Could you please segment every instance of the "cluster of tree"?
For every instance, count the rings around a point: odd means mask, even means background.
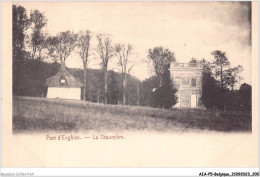
[[[26,96],[45,97],[47,93],[47,88],[45,85],[46,79],[56,74],[60,69],[60,64],[57,62],[49,63],[36,60],[29,60],[23,64],[21,70],[22,68],[23,73],[20,77],[22,81],[20,86],[20,90],[14,95],[21,96]],[[102,74],[102,71],[97,69],[87,69],[87,76],[88,76],[86,81],[87,85],[86,90],[86,100],[93,102],[97,102],[104,103],[103,86]],[[111,70],[112,71],[108,71],[108,87],[107,104],[123,104],[123,91],[122,79],[121,73],[117,73]],[[126,104],[131,105],[138,105],[138,84],[139,80],[129,75],[128,76],[128,86],[126,90]],[[82,69],[68,68],[69,72],[77,78],[83,82],[83,77],[84,70]],[[37,75],[34,73],[39,73]],[[36,67],[39,66],[39,69]],[[83,93],[82,98],[83,100]]]
[[[154,89],[153,93],[152,94],[152,106],[155,107],[163,108],[168,109],[172,108],[177,102],[178,100],[177,95],[176,97],[177,88],[175,88],[172,80],[170,74],[169,68],[166,64],[164,71],[162,75],[161,84],[158,88]]]
[[[41,62],[41,58],[43,58],[42,54],[42,50],[44,46],[45,33],[43,31],[43,27],[47,24],[47,20],[42,13],[37,10],[30,12],[30,19],[27,15],[25,8],[21,6],[17,6],[13,5],[12,10],[13,19],[12,24],[13,29],[12,32],[12,41],[13,47],[12,45],[13,59],[13,91],[14,95],[20,95],[26,91],[25,86],[26,81],[27,83],[26,77],[27,67],[30,63],[29,59],[36,59]],[[34,69],[35,70],[34,75],[36,77],[40,77],[38,76],[43,73],[37,72],[40,70],[39,66],[39,62],[37,62]],[[32,32],[28,35],[25,33],[28,29]],[[26,49],[30,49],[29,53]],[[40,78],[39,81],[40,83]]]
[[[86,83],[87,81],[86,94],[86,101],[105,103],[104,91],[103,82],[103,75],[102,70],[94,69],[87,69],[87,78]],[[123,104],[123,86],[122,82],[123,82],[122,78],[121,73],[114,72],[113,70],[109,70],[107,73],[108,84],[107,91],[107,103],[110,104]],[[130,76],[132,75],[127,75],[128,85],[128,86],[125,93],[126,93],[126,104],[131,105],[138,105],[138,84],[139,80],[137,78]],[[83,74],[84,70],[80,69],[69,69],[70,73],[71,73],[77,78],[83,81]]]
[[[160,46],[149,50],[147,60],[152,67],[155,75],[141,82],[136,78],[133,77],[129,74],[136,63],[133,56],[133,47],[129,44],[114,44],[110,35],[104,34],[99,34],[95,35],[88,30],[77,33],[70,31],[61,32],[54,36],[49,35],[44,29],[48,21],[42,12],[35,10],[30,12],[30,16],[28,18],[25,7],[13,5],[13,91],[14,95],[42,96],[46,94],[46,89],[43,85],[47,78],[57,73],[61,65],[65,65],[65,61],[75,51],[81,59],[83,66],[83,70],[71,69],[71,72],[85,84],[82,97],[83,100],[113,104],[126,104],[170,108],[179,100],[176,96],[177,89],[175,88],[168,69],[170,63],[176,61],[174,53],[168,49]],[[238,91],[234,88],[241,79],[239,75],[243,68],[239,66],[231,68],[225,53],[218,50],[211,53],[215,58],[214,62],[210,63],[205,60],[198,61],[193,57],[190,63],[199,63],[203,64],[202,101],[205,107],[209,109],[234,109],[251,110],[251,86],[243,83]],[[88,68],[90,57],[93,53],[97,55],[100,63],[101,70],[93,70]],[[116,59],[121,73],[119,74],[113,71],[108,71],[108,66],[111,61]],[[94,46],[93,37],[96,38],[97,45]],[[52,64],[45,63],[45,60],[49,61],[51,58]]]
[[[141,91],[141,101],[140,101],[142,105],[162,108],[169,109],[171,108],[177,103],[178,99],[176,95],[177,89],[174,85],[172,78],[171,79],[169,68],[171,63],[175,61],[175,54],[168,49],[160,46],[152,49],[149,49],[148,56],[148,63],[152,63],[153,69],[155,76],[148,79],[142,82]]]
[[[26,75],[24,68],[28,60],[33,60],[44,61],[44,59],[52,59],[52,61],[59,62],[63,66],[65,65],[65,61],[73,52],[77,52],[82,60],[84,70],[83,79],[85,86],[83,93],[83,99],[87,101],[87,69],[90,61],[89,56],[94,50],[99,57],[102,73],[103,89],[100,90],[104,93],[100,93],[104,99],[104,103],[108,103],[108,97],[111,97],[111,93],[108,92],[109,83],[108,82],[108,66],[112,58],[117,58],[118,64],[121,71],[121,81],[123,86],[122,91],[123,92],[122,96],[123,104],[127,103],[127,83],[128,76],[134,65],[133,59],[131,56],[133,53],[133,47],[129,44],[113,44],[110,35],[102,34],[96,34],[97,46],[92,46],[91,40],[94,35],[89,30],[77,33],[70,31],[61,32],[54,36],[48,35],[46,31],[43,30],[46,25],[48,20],[46,18],[40,11],[36,10],[30,12],[30,17],[27,16],[25,7],[13,5],[13,58],[14,62],[13,67],[13,84],[14,82],[13,91],[14,95],[17,95],[21,94],[22,82],[21,76],[25,74]],[[38,72],[40,65],[37,65],[36,73],[34,73],[37,77],[41,77]],[[27,33],[29,28],[29,34]]]
[[[191,59],[190,63],[199,64],[203,66],[202,91],[202,95],[201,100],[203,104],[207,109],[212,110],[216,109],[225,110],[242,110],[251,111],[251,104],[252,100],[251,95],[252,90],[251,86],[245,83],[241,84],[239,88],[235,87],[239,85],[242,78],[240,74],[243,69],[242,66],[231,67],[230,63],[224,52],[217,50],[212,52],[214,58],[214,62],[209,62],[204,59],[200,60],[193,58]],[[161,107],[166,108],[170,108],[175,105],[178,100],[175,94],[176,94],[177,90],[172,82],[169,72],[168,68],[170,63],[175,61],[174,53],[170,52],[169,50],[162,47],[158,47],[149,50],[148,56],[149,62],[153,63],[155,74],[156,75],[146,80],[141,83],[140,101],[141,105],[146,106]]]
[[[44,83],[46,79],[57,72],[59,68],[59,63],[63,65],[72,52],[77,52],[82,60],[83,68],[83,75],[81,70],[70,70],[74,75],[84,82],[85,86],[82,97],[85,100],[114,104],[123,104],[142,105],[168,108],[169,106],[163,100],[155,101],[164,97],[157,96],[163,94],[167,97],[168,93],[175,93],[170,76],[169,78],[164,67],[175,60],[174,53],[162,47],[157,47],[149,50],[148,61],[152,63],[158,82],[151,87],[150,82],[145,81],[141,82],[137,79],[130,76],[130,72],[136,63],[133,59],[133,47],[129,44],[113,44],[111,37],[105,34],[100,34],[96,35],[97,42],[97,46],[93,46],[91,41],[94,35],[89,31],[80,32],[76,34],[71,31],[61,32],[54,36],[49,35],[44,29],[48,21],[41,11],[35,10],[30,12],[30,17],[27,16],[25,8],[13,5],[13,61],[14,59],[13,71],[14,75],[13,80],[13,95],[20,95],[42,96],[46,94],[46,90]],[[94,51],[97,55],[101,65],[101,71],[89,69],[90,56]],[[120,75],[112,71],[108,71],[108,66],[110,61],[115,58],[121,71]],[[51,59],[55,63],[51,64],[44,63],[45,59]],[[155,88],[159,88],[153,94],[152,90]],[[171,104],[175,104],[175,96]],[[149,84],[148,88],[145,84]]]
[[[13,84],[13,89],[17,89],[13,91],[13,95],[20,96],[31,96],[42,97],[46,96],[47,91],[47,87],[44,86],[46,79],[54,75],[58,72],[60,68],[60,64],[56,62],[52,63],[48,63],[36,60],[27,60],[21,65],[19,65],[19,69],[23,72],[19,75],[19,80],[16,80]],[[15,83],[17,86],[17,81],[20,81],[19,82],[19,88],[15,87],[14,88]],[[16,74],[16,78],[18,77]],[[13,76],[14,80],[15,76]]]
[[[251,86],[245,83],[241,85],[239,89],[234,88],[238,85],[242,78],[241,78],[240,74],[243,69],[240,65],[232,68],[228,59],[226,56],[226,53],[218,50],[211,52],[214,57],[214,61],[210,63],[203,59],[200,62],[194,59],[190,62],[201,63],[203,66],[202,91],[202,95],[201,99],[204,105],[207,109],[234,110],[246,110],[251,111]]]

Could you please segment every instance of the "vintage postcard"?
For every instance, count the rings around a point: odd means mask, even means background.
[[[2,167],[254,167],[258,166],[258,64],[258,15],[257,2],[88,2],[20,2],[2,2],[2,128]]]

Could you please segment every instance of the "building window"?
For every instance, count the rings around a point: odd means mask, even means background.
[[[197,86],[201,86],[202,84],[202,78],[200,77],[198,77],[197,82]]]
[[[175,107],[180,107],[181,99],[181,95],[179,94],[177,95],[178,99],[177,104],[176,102]]]
[[[196,87],[196,78],[192,78],[191,81],[191,85],[192,87]]]
[[[173,80],[174,82],[175,87],[176,86],[180,86],[181,84],[181,78],[174,78]]]
[[[189,86],[190,84],[190,79],[188,77],[184,77],[183,79],[182,77],[182,85],[185,86]]]
[[[66,80],[64,76],[61,76],[60,78],[60,82],[61,84],[65,84],[66,82]]]
[[[65,83],[65,79],[61,79],[61,83],[64,84]]]

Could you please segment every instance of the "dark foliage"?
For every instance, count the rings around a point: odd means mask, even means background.
[[[149,78],[144,80],[145,81],[141,82],[140,87],[140,105],[143,106],[151,106],[152,104],[152,92],[154,88],[158,87],[159,83],[159,81],[158,77],[154,76],[153,76]]]
[[[220,107],[222,102],[221,97],[221,89],[222,88],[218,87],[217,82],[213,76],[212,76],[210,72],[203,71],[202,84],[202,94],[201,99],[203,103],[204,106],[208,109],[212,109],[216,107]]]
[[[103,78],[104,76],[101,70],[93,69],[87,69],[87,86],[86,90],[87,94],[87,101],[105,103]],[[123,92],[123,84],[121,74],[113,71],[111,70],[112,71],[107,71],[108,77],[108,88],[107,97],[111,98],[111,100],[107,99],[107,103],[114,104],[119,104],[117,103],[122,104]],[[138,97],[137,96],[137,85],[139,80],[129,75],[128,76],[128,84],[126,92],[127,100],[127,104],[130,105],[136,105]],[[69,69],[70,72],[76,77],[83,81],[83,70],[81,69]],[[116,93],[117,90],[117,95]]]
[[[170,71],[168,70],[169,66],[166,66],[164,72],[162,76],[162,85],[157,88],[152,94],[152,106],[155,107],[163,108],[168,109],[172,108],[172,106],[176,104],[178,99],[176,95],[177,89],[174,87],[173,82],[170,76]]]
[[[24,40],[26,36],[25,31],[29,28],[30,22],[27,15],[25,7],[13,5],[12,8],[12,35],[13,55],[15,59],[19,60],[23,59],[24,45]]]
[[[22,86],[20,75],[21,76],[23,72],[24,59],[25,60],[27,54],[25,50],[24,41],[26,36],[25,32],[28,28],[30,23],[25,9],[24,7],[20,6],[13,5],[12,8],[12,42],[13,62],[13,92],[18,92],[18,91]]]
[[[239,90],[238,93],[240,97],[240,102],[239,100],[240,105],[240,109],[242,110],[246,110],[251,111],[252,107],[252,87],[249,85],[245,83],[241,85]]]
[[[116,73],[113,71],[111,71],[110,79],[111,77],[111,79],[108,85],[108,89],[107,98],[108,104],[118,104],[119,98],[119,91],[118,82],[116,78]]]
[[[20,68],[22,72],[20,72],[19,76],[19,80],[14,81],[16,82],[20,82],[19,87],[13,89],[13,95],[18,96],[33,96],[42,97],[46,96],[47,91],[47,87],[44,86],[46,79],[54,75],[59,71],[60,65],[57,63],[52,63],[52,64],[41,62],[37,60],[25,60],[25,62],[23,63],[19,63],[19,68]],[[13,74],[16,74],[15,70]],[[16,85],[14,83],[13,87]]]
[[[47,87],[44,86],[46,79],[54,75],[58,72],[60,68],[60,64],[56,62],[52,63],[48,63],[36,60],[31,60],[27,59],[23,61],[16,64],[20,70],[19,75],[14,81],[13,88],[13,95],[18,96],[28,96],[45,97],[47,93]],[[104,88],[102,80],[102,71],[94,69],[87,69],[87,86],[86,90],[87,94],[87,101],[98,102],[104,102]],[[122,91],[123,87],[121,74],[113,71],[108,71],[108,94],[109,98],[108,100],[110,104],[115,104],[122,103]],[[138,101],[137,100],[137,89],[138,79],[128,75],[127,100],[127,104],[132,105],[136,105]],[[83,81],[83,69],[70,69],[69,67],[68,71],[81,81]],[[14,75],[16,76],[18,75],[17,70],[14,70]],[[17,83],[18,81],[19,85]]]
[[[30,21],[32,33],[30,35],[30,39],[29,44],[31,51],[30,50],[30,55],[31,59],[36,59],[41,60],[43,59],[42,55],[42,51],[45,46],[46,34],[44,34],[43,29],[45,25],[46,27],[48,21],[44,14],[44,13],[41,12],[37,10],[35,10],[30,12]],[[38,53],[38,56],[35,55]]]
[[[220,81],[216,80],[213,73],[212,72],[209,65],[204,65],[203,75],[202,82],[202,95],[201,99],[205,107],[210,110],[217,109],[228,111],[237,110],[243,111],[247,111],[251,112],[251,106],[252,102],[251,95],[251,86],[245,83],[241,85],[239,90],[234,90],[233,87],[230,91],[227,87],[223,87]]]
[[[162,80],[162,76],[164,72],[165,66],[168,65],[176,60],[175,57],[174,52],[172,52],[168,49],[161,46],[157,47],[152,48],[154,49],[149,49],[148,54],[148,62],[151,63],[152,63],[154,71],[157,77],[158,77],[161,83]]]
[[[211,54],[213,55],[215,59],[211,65],[212,68],[214,68],[214,73],[213,73],[215,77],[220,83],[220,87],[223,89],[229,89],[233,90],[236,84],[242,79],[239,75],[239,74],[243,69],[243,67],[239,65],[235,67],[231,68],[230,65],[229,59],[226,57],[226,53],[218,50],[216,50]]]

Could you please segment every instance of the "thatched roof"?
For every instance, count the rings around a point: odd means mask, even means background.
[[[61,69],[57,74],[47,79],[45,86],[52,87],[72,87],[76,88],[80,87],[84,87],[84,84],[79,80],[73,76],[70,72],[65,69]],[[62,83],[61,80],[64,80],[65,78],[65,83]]]

